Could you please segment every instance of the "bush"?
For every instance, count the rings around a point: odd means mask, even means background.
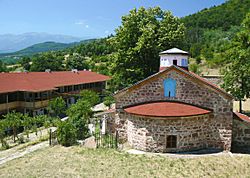
[[[202,71],[200,69],[198,64],[194,63],[195,64],[190,64],[189,66],[189,70],[199,75],[199,73],[200,75]]]
[[[21,144],[25,143],[25,140],[23,135],[20,135],[18,139],[18,143]]]
[[[57,128],[57,137],[59,144],[63,145],[64,146],[71,146],[75,144],[76,143],[77,135],[77,131],[73,124],[71,122],[65,121],[61,121],[63,122],[59,122]]]
[[[3,149],[5,150],[10,148],[10,147],[6,140],[4,139],[1,140],[2,148]]]

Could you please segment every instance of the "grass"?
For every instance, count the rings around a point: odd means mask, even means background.
[[[190,158],[174,158],[157,156],[134,155],[110,149],[99,149],[95,150],[83,148],[78,146],[68,147],[55,146],[34,152],[22,158],[17,159],[0,166],[0,177],[250,177],[250,155],[235,155],[232,157],[228,155],[213,156]]]

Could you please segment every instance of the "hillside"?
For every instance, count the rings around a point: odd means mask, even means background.
[[[230,0],[218,6],[216,6],[209,8],[204,9],[199,12],[196,13],[182,18],[182,21],[188,29],[193,28],[217,29],[220,28],[225,31],[229,30],[232,26],[239,26],[246,14],[250,9],[250,1],[248,0]]]
[[[206,60],[210,64],[212,65],[220,63],[221,58],[220,54],[224,52],[225,46],[227,46],[241,28],[240,25],[248,12],[250,12],[250,0],[230,0],[220,5],[209,8],[204,9],[194,14],[181,18],[181,20],[187,28],[186,33],[186,43],[184,48],[190,52],[192,57],[196,58],[198,62],[202,60]]]
[[[20,57],[25,56],[30,56],[39,53],[51,51],[57,51],[62,50],[79,45],[88,43],[95,40],[93,39],[87,39],[89,40],[84,40],[79,42],[67,43],[48,42],[40,43],[36,44],[21,50],[16,52],[10,53],[4,53],[0,54],[0,60],[6,63],[15,63]]]
[[[30,33],[16,34],[0,34],[0,53],[10,53],[18,51],[33,45],[35,44],[42,43],[49,41],[53,41],[59,43],[69,43],[78,42],[85,39],[89,39],[87,38],[81,38],[65,35],[52,34],[44,33],[32,32],[28,32]]]
[[[183,155],[159,156],[151,154],[147,155],[139,155],[129,154],[121,151],[104,149],[87,149],[79,146],[69,147],[54,146],[54,147],[45,148],[9,162],[0,166],[0,177],[80,177],[228,177],[249,177],[250,173],[250,159],[249,155],[243,155],[224,153],[217,155],[192,155],[181,156]]]

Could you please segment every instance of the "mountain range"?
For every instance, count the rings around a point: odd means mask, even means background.
[[[82,38],[66,35],[51,34],[45,33],[29,32],[31,33],[17,34],[19,35],[13,34],[0,34],[0,53],[10,53],[18,51],[33,45],[35,44],[47,42],[65,43],[69,43],[78,42],[82,40],[87,39],[87,36],[86,38]]]

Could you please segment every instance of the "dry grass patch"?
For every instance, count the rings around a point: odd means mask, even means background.
[[[132,155],[130,154],[113,150],[101,149],[95,150],[82,148],[77,146],[67,148],[59,146],[56,146],[37,151],[22,158],[17,159],[0,166],[0,177],[250,177],[250,156],[246,155],[236,156],[230,157],[229,155],[219,156],[213,156],[193,158],[173,158],[158,156]]]

